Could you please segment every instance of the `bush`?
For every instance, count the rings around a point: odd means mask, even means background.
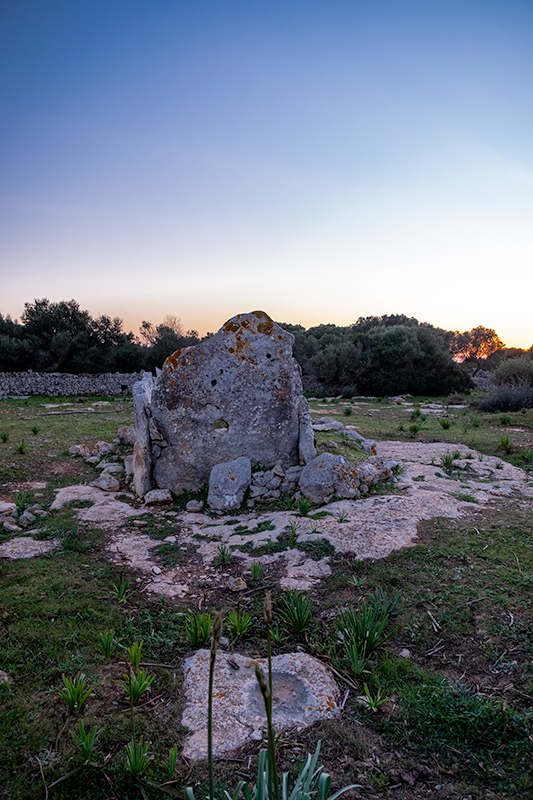
[[[501,363],[494,371],[494,383],[498,385],[517,386],[525,386],[533,387],[533,357],[529,355],[524,355],[517,358],[511,358]]]
[[[497,411],[521,411],[522,408],[533,408],[533,387],[525,384],[515,386],[509,385],[502,386],[489,393],[486,397],[479,400],[477,405],[481,410],[490,412]]]

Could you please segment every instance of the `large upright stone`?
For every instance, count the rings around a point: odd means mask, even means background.
[[[271,467],[280,462],[284,468],[315,457],[308,404],[302,394],[301,371],[292,354],[293,335],[285,331],[261,310],[231,318],[211,339],[177,351],[167,359],[153,389],[148,427],[152,445],[153,478],[155,485],[178,494],[185,490],[195,491],[208,482],[212,468],[217,464],[241,457],[249,458],[252,464]],[[145,474],[150,470],[146,461]]]

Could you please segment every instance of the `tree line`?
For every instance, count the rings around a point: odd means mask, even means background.
[[[309,328],[284,322],[278,323],[295,336],[294,355],[302,369],[305,388],[311,392],[349,395],[366,394],[382,396],[406,393],[438,396],[467,391],[472,387],[472,374],[481,367],[494,369],[510,357],[533,355],[533,350],[506,349],[494,330],[481,326],[465,332],[448,331],[404,315],[362,316],[351,326],[325,324]],[[94,318],[74,300],[56,302],[41,299],[25,304],[20,322],[0,315],[0,371],[24,371],[80,373],[155,371],[174,350],[201,342],[197,330],[185,331],[177,317],[168,316],[158,325],[144,320],[137,335],[123,330],[122,320],[103,315]]]

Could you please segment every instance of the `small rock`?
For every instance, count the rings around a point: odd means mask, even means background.
[[[203,502],[199,500],[190,500],[186,505],[186,512],[193,513],[202,512],[203,508]]]
[[[231,578],[228,582],[227,586],[230,590],[234,592],[238,592],[243,591],[247,589],[247,585],[241,577]]]
[[[275,476],[282,478],[286,475],[283,469],[280,464],[276,464],[273,468],[272,471]]]
[[[172,493],[167,489],[155,489],[148,492],[144,495],[144,501],[145,505],[157,504],[162,503],[172,503]]]
[[[0,684],[9,683],[11,683],[11,679],[8,674],[4,671],[0,669]]]
[[[162,540],[165,542],[174,543],[177,541],[177,537],[172,535],[171,535]]]
[[[109,492],[118,491],[120,488],[120,483],[117,478],[110,474],[105,471],[97,480],[92,483],[92,485],[105,491]]]
[[[3,528],[6,533],[15,533],[19,532],[23,529],[22,528],[15,524],[11,522],[4,522],[3,524]]]
[[[146,520],[133,520],[133,522],[132,524],[138,527],[144,527],[148,525],[148,521]]]
[[[411,651],[406,648],[403,648],[399,653],[399,657],[407,659],[411,659]]]
[[[152,568],[153,573],[157,575],[161,574],[162,571],[160,567],[156,565],[155,564]]]
[[[377,452],[376,445],[375,441],[369,440],[365,440],[361,443],[365,452],[372,455],[376,455]]]
[[[16,512],[17,507],[16,504],[0,501],[0,515],[12,516],[14,512]]]
[[[117,436],[119,443],[127,445],[134,445],[136,440],[135,426],[124,426],[119,428],[117,432]]]
[[[230,642],[228,638],[224,636],[220,636],[219,646],[222,648],[228,648],[230,644]]]
[[[111,463],[106,465],[103,469],[104,474],[105,473],[118,474],[123,472],[123,466],[117,463]]]
[[[86,463],[94,465],[99,464],[100,460],[99,456],[95,455],[93,456],[89,456],[85,459]]]
[[[251,480],[251,462],[249,458],[241,456],[235,459],[215,465],[211,471],[209,481],[208,505],[215,510],[229,510],[239,507],[243,501],[245,491]]]
[[[332,420],[327,418],[323,418],[313,422],[312,427],[314,431],[330,431],[332,430],[342,432],[344,431],[344,427],[343,423],[337,420]]]
[[[30,512],[26,509],[20,516],[18,521],[20,526],[23,528],[27,528],[36,521],[36,517]]]

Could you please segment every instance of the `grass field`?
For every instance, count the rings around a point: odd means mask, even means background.
[[[303,731],[282,734],[278,746],[279,768],[295,774],[305,756],[322,739],[321,759],[336,786],[357,783],[347,798],[379,796],[394,799],[466,800],[533,797],[533,512],[530,504],[500,497],[492,506],[457,520],[433,519],[420,525],[418,544],[376,561],[356,561],[348,555],[331,555],[332,575],[314,590],[311,623],[298,635],[282,619],[281,589],[266,575],[261,579],[272,586],[276,631],[275,654],[301,648],[335,668],[345,702],[341,716]],[[120,571],[105,557],[106,532],[78,523],[74,508],[65,508],[35,522],[36,537],[61,539],[63,548],[37,558],[0,562],[0,667],[11,679],[0,685],[0,797],[8,800],[184,797],[185,786],[194,785],[196,798],[207,795],[207,764],[189,764],[179,755],[187,731],[181,726],[183,661],[199,644],[190,624],[190,613],[198,614],[198,603],[151,597],[139,591],[135,572]],[[46,399],[0,401],[0,471],[0,499],[28,506],[37,501],[47,511],[58,487],[95,479],[95,469],[67,453],[71,445],[113,440],[119,427],[132,422],[131,399],[93,398],[82,403],[66,398]],[[310,403],[319,416],[333,416],[371,439],[443,441],[493,455],[530,471],[533,466],[533,413],[480,414],[472,407],[430,411],[424,398],[412,398],[409,407],[385,400]],[[340,611],[378,598],[390,604],[386,642],[379,644],[358,673],[338,636]],[[253,782],[259,748],[255,742],[214,766],[217,796],[236,786],[235,772]],[[262,591],[244,596],[237,605],[251,616],[251,626],[234,647],[249,656],[265,656]],[[131,645],[143,641],[140,667],[155,680],[133,707],[120,681],[128,683]],[[58,692],[82,673],[92,693],[74,714]],[[126,753],[132,737],[149,744],[147,766],[136,776]],[[143,515],[150,536],[163,539],[178,523],[151,513]],[[236,595],[227,590],[201,609],[204,614],[237,607]],[[343,435],[327,431],[318,440],[337,442],[337,451],[360,461],[362,453],[346,446]],[[92,750],[84,753],[72,734],[80,735],[79,720],[86,731],[100,731]],[[169,765],[169,751],[176,744],[179,751],[174,773]],[[166,547],[160,557],[180,559],[180,554]]]

